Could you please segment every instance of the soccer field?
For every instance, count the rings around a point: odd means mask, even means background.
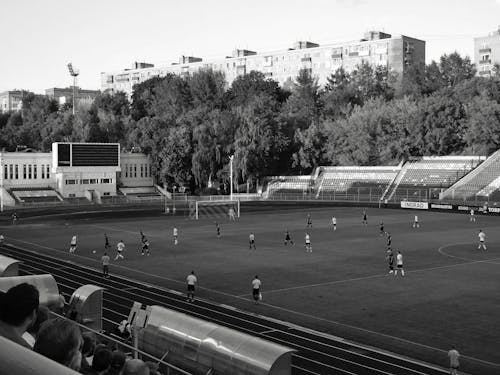
[[[446,365],[446,351],[454,344],[463,355],[465,361],[474,367],[500,364],[498,341],[500,334],[500,235],[498,229],[499,217],[476,215],[478,221],[471,223],[467,215],[420,211],[368,208],[368,226],[362,225],[362,208],[346,207],[247,210],[242,205],[242,216],[236,223],[220,218],[221,237],[217,239],[215,222],[211,219],[192,221],[183,216],[149,215],[123,215],[68,219],[55,217],[2,228],[7,241],[28,248],[98,267],[104,246],[104,233],[108,234],[112,247],[111,255],[114,259],[116,242],[123,240],[126,246],[124,261],[111,262],[110,273],[118,273],[184,292],[185,276],[194,269],[199,281],[198,296],[256,313],[291,322],[323,332],[442,365]],[[405,277],[389,275],[386,257],[386,237],[379,234],[379,225],[382,220],[392,236],[392,246],[396,254],[399,249],[404,257]],[[263,302],[256,306],[251,299],[251,281],[256,274],[262,280]],[[313,228],[307,230],[311,236],[313,253],[305,252],[304,241],[307,213],[311,214]],[[140,229],[151,242],[151,257],[140,256]],[[477,250],[479,228],[486,233],[487,252]],[[75,255],[67,254],[72,234],[78,234],[78,248]],[[250,232],[255,233],[257,250],[248,250],[248,236]],[[295,246],[283,245],[285,229],[290,231]],[[179,245],[174,245],[172,231],[175,225],[179,230]],[[412,228],[414,214],[419,214],[421,228]],[[334,215],[337,219],[337,230],[333,231],[330,218]]]

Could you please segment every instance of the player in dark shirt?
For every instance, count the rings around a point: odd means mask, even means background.
[[[285,235],[284,245],[287,245],[289,243],[292,245],[294,245],[293,239],[292,241],[291,238],[289,231],[286,228]]]
[[[394,271],[394,256],[391,248],[390,247],[387,251],[387,258],[388,262],[389,272],[391,275]]]
[[[309,228],[312,228],[312,219],[310,214],[308,214],[307,221],[307,226],[305,227]]]
[[[365,208],[363,211],[363,213],[362,224],[367,225],[367,212]]]
[[[385,233],[384,227],[384,223],[382,222],[380,222],[380,234],[382,237]]]
[[[387,236],[387,248],[390,249],[391,247],[392,241],[392,237],[390,233],[388,231]]]
[[[216,230],[218,239],[219,238],[221,237],[220,228],[220,224],[219,226],[218,222],[215,222]]]

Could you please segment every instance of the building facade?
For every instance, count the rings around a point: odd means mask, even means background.
[[[47,97],[54,99],[58,101],[59,105],[63,105],[66,103],[72,103],[73,97],[73,87],[68,87],[66,88],[54,88],[46,89],[45,93]],[[76,105],[83,104],[92,104],[96,97],[100,94],[100,90],[86,90],[75,86],[75,101]]]
[[[10,190],[51,189],[58,193],[63,198],[86,197],[92,200],[92,196],[96,197],[113,196],[117,194],[117,185],[129,187],[150,187],[155,184],[151,173],[151,160],[146,154],[121,152],[119,143],[52,143],[52,152],[46,153],[22,152],[0,152],[0,186],[4,199],[8,199]]]
[[[22,101],[27,92],[20,90],[14,90],[12,91],[7,91],[0,93],[0,113],[8,112],[13,111],[20,111],[22,108]]]
[[[476,66],[478,75],[488,77],[498,73],[495,70],[495,64],[500,64],[500,25],[498,29],[486,36],[474,38],[474,59]]]
[[[108,90],[112,92],[124,91],[131,96],[134,85],[155,77],[163,77],[169,73],[181,75],[187,75],[202,69],[213,69],[224,73],[228,84],[238,77],[253,71],[258,71],[282,85],[295,79],[301,69],[308,69],[321,85],[325,84],[329,76],[341,67],[350,72],[358,65],[365,62],[375,66],[384,66],[396,72],[402,72],[411,65],[425,65],[425,41],[401,35],[395,36],[377,31],[367,32],[361,40],[324,45],[304,41],[296,42],[292,48],[264,53],[240,49],[233,51],[232,56],[206,61],[199,57],[181,56],[179,62],[168,65],[155,67],[150,64],[134,64],[133,68],[118,71],[101,73],[101,86],[103,91]]]

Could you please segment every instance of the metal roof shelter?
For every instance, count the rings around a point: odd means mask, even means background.
[[[7,277],[18,276],[19,274],[19,264],[22,263],[22,262],[12,258],[1,255],[0,256],[0,277]]]
[[[149,314],[143,322],[143,327],[135,327],[139,349],[178,365],[195,374],[228,375],[291,375],[291,357],[294,350],[284,346],[222,326],[195,318],[179,312],[158,306],[148,306]],[[130,316],[139,316],[142,314],[131,314]]]
[[[56,282],[53,276],[49,274],[42,275],[17,276],[7,277],[0,277],[0,291],[7,292],[12,287],[23,283],[27,283],[33,285],[38,289],[40,296],[39,298],[40,304],[51,308],[58,307],[61,302],[61,298],[59,294],[59,290]]]
[[[104,288],[89,284],[82,286],[75,291],[72,295],[69,303],[71,311],[76,312],[76,319],[77,321],[94,330],[98,331],[102,331],[102,308],[103,292]]]

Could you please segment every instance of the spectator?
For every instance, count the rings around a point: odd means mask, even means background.
[[[459,361],[460,355],[455,346],[452,346],[451,350],[449,350],[448,355],[450,363],[450,374],[452,375],[456,375],[458,374],[459,364],[460,366]]]
[[[159,371],[159,365],[156,363],[151,361],[147,361],[145,362],[148,367],[150,371],[150,375],[161,375],[161,373]]]
[[[18,344],[31,349],[30,345],[22,336],[27,330],[36,320],[36,316],[39,305],[39,293],[36,287],[27,283],[23,283],[9,289],[6,293],[2,295],[0,303],[0,335]]]
[[[34,351],[76,371],[80,370],[82,355],[81,350],[83,343],[83,339],[80,331],[77,325],[70,321],[60,318],[49,320],[42,324],[36,341],[34,347]]]
[[[22,337],[29,343],[32,348],[35,342],[38,332],[42,324],[49,319],[50,315],[50,310],[46,306],[40,305],[37,311],[37,316],[35,321],[33,325],[28,328],[27,332],[24,333]]]
[[[127,361],[126,361],[122,374],[123,375],[150,375],[150,370],[148,366],[141,360],[137,359],[132,359]]]
[[[106,375],[120,375],[124,367],[126,359],[125,353],[120,350],[114,350],[112,353],[111,365]]]
[[[105,345],[100,344],[96,348],[94,354],[90,371],[86,372],[82,372],[83,374],[90,375],[101,375],[106,374],[110,367],[112,359],[112,353],[110,349]]]
[[[95,335],[91,332],[84,332],[82,335],[83,340],[82,353],[82,358],[80,372],[85,374],[91,370],[91,366],[92,360],[96,346],[96,339]]]

